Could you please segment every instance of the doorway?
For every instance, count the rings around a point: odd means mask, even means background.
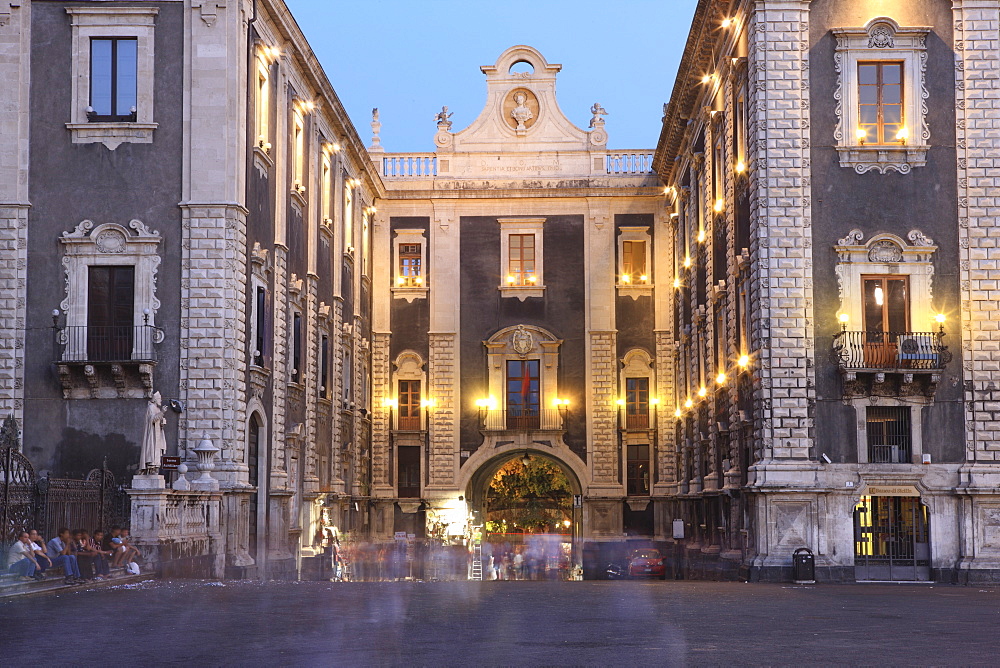
[[[855,542],[855,576],[858,581],[929,581],[930,576],[929,513],[918,497],[888,496],[863,496],[854,511]]]

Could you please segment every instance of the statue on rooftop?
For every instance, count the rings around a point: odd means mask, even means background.
[[[591,109],[593,116],[588,127],[596,127],[604,125],[604,119],[600,117],[607,115],[606,111],[600,104],[595,102]]]
[[[452,123],[449,119],[454,113],[448,111],[448,106],[443,106],[441,112],[437,113],[435,118],[439,130],[450,130]]]

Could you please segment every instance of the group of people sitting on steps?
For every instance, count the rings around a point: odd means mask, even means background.
[[[37,530],[21,531],[9,550],[6,564],[8,572],[21,576],[25,580],[41,580],[48,569],[62,568],[66,584],[77,584],[110,579],[112,569],[123,569],[130,572],[139,552],[130,542],[128,529],[114,527],[106,534],[101,530],[95,530],[92,537],[87,531],[80,529],[72,531],[66,528],[59,528],[57,535],[45,544]]]

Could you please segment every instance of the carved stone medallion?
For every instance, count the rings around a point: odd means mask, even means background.
[[[887,240],[882,240],[875,243],[871,248],[869,252],[869,260],[873,262],[898,262],[902,261],[902,252],[899,246],[891,241]]]
[[[104,253],[124,253],[126,249],[126,240],[123,234],[115,230],[108,230],[101,231],[95,240],[95,243],[98,251]]]

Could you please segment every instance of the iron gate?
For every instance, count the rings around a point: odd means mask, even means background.
[[[37,480],[29,460],[16,447],[0,449],[0,547],[13,543],[19,531],[37,528],[46,539],[54,536],[60,527],[81,528],[91,531],[98,528],[107,529],[112,526],[128,526],[130,514],[130,500],[122,485],[117,483],[113,474],[106,466],[91,471],[85,479],[44,478]]]
[[[855,541],[855,574],[857,580],[895,581],[930,580],[929,521],[927,509],[916,497],[876,497],[863,496],[854,513]]]
[[[34,522],[37,503],[37,492],[34,471],[28,459],[15,447],[0,448],[0,503],[0,546],[5,547],[16,540],[17,533],[31,526]]]

